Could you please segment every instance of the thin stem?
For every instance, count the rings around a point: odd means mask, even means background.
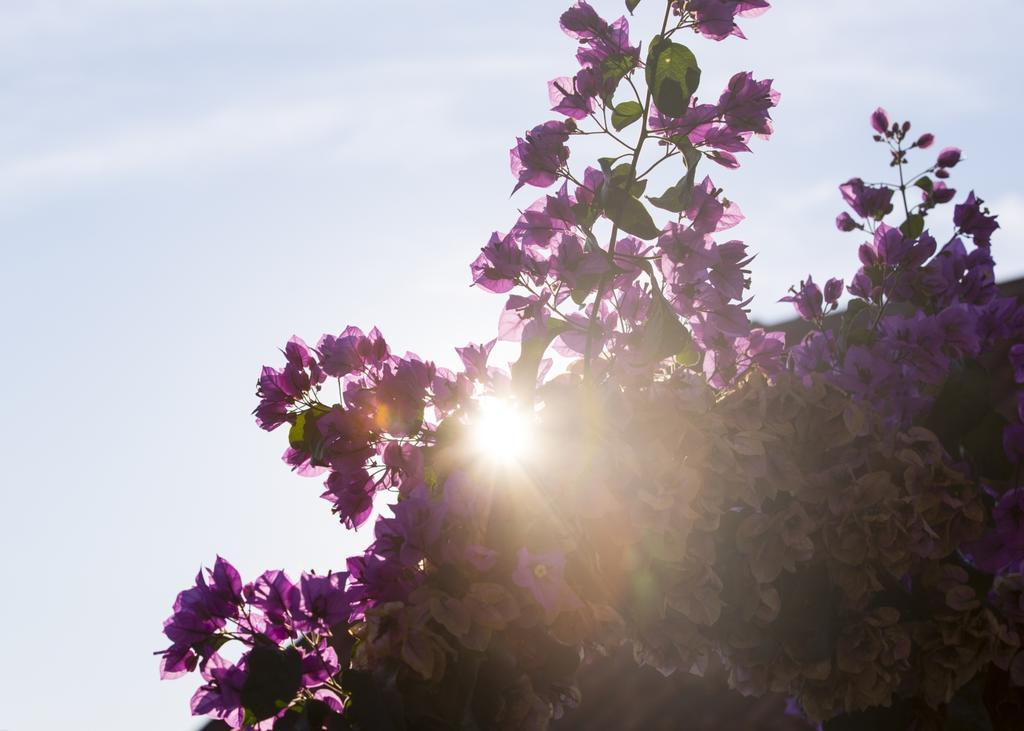
[[[904,152],[899,144],[897,146],[897,163],[900,181],[899,189],[901,194],[902,200],[907,218],[910,218],[910,210],[906,195],[906,190],[907,186],[904,179],[903,162],[903,156]]]
[[[678,154],[680,154],[678,150],[673,151],[668,153],[649,166],[645,171],[637,176],[638,180],[644,178],[654,170],[659,165],[663,162]]]
[[[593,352],[594,338],[597,324],[597,320],[604,297],[612,279],[612,268],[601,276],[589,318],[587,332],[584,356],[584,380],[590,380]],[[635,179],[636,169],[641,151],[648,134],[648,118],[652,97],[651,89],[647,87],[644,100],[640,132],[630,165],[630,173],[629,177],[631,181]],[[615,245],[618,234],[618,224],[613,223],[607,251],[610,263],[614,269],[614,259]],[[660,35],[664,36],[667,28],[672,6],[672,0],[668,0],[661,27]]]

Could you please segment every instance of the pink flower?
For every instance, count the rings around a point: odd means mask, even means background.
[[[544,610],[549,622],[561,611],[574,609],[581,606],[581,601],[564,580],[565,553],[559,551],[534,554],[524,547],[518,550],[518,566],[512,575],[513,583],[529,591],[537,602]]]

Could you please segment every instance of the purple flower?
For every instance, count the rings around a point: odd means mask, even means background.
[[[663,230],[657,244],[663,253],[663,269],[672,282],[678,285],[692,284],[705,279],[709,268],[718,261],[718,254],[709,235],[675,222],[669,222]],[[674,265],[669,273],[665,259]]]
[[[321,357],[321,363],[324,370],[329,376],[341,378],[355,372],[361,371],[364,366],[364,360],[361,353],[362,345],[366,338],[362,331],[358,327],[348,326],[338,337],[328,334],[323,335],[317,345],[317,350]]]
[[[435,547],[441,535],[441,529],[447,506],[441,501],[432,499],[426,487],[421,485],[392,507],[393,517],[379,519],[373,528],[376,539],[373,546],[374,553],[396,561],[407,567],[413,568],[429,555],[436,555]]]
[[[317,644],[309,648],[302,648],[301,669],[302,674],[301,685],[308,688],[322,684],[337,673],[340,669],[340,665],[336,651],[328,645],[328,639],[322,636]]]
[[[603,20],[585,0],[578,0],[575,4],[560,17],[560,24],[564,32],[580,42],[581,48],[576,57],[584,67],[600,68],[605,60],[612,57],[625,57],[639,59],[639,48],[630,46],[628,36],[628,21],[622,17],[610,24]]]
[[[745,268],[754,258],[747,255],[747,247],[742,241],[734,240],[724,243],[714,245],[715,261],[710,262],[708,281],[717,292],[727,299],[732,300],[740,300],[748,282],[747,277],[750,272]]]
[[[1018,343],[1011,346],[1009,353],[1009,359],[1013,368],[1015,382],[1019,384],[1024,383],[1024,343]]]
[[[591,5],[583,0],[578,1],[560,16],[560,25],[563,31],[568,35],[579,40],[587,40],[598,37],[607,32],[608,23],[601,18]]]
[[[1024,488],[1016,487],[999,496],[992,511],[992,521],[994,528],[977,541],[967,547],[976,565],[983,570],[992,573],[996,573],[1008,566],[1024,560]],[[1004,434],[1004,446],[1008,440],[1016,443],[1010,445],[1019,460],[1024,436],[1024,427],[1013,425],[1006,430],[1016,429],[1010,435]]]
[[[803,320],[816,321],[822,317],[822,304],[823,298],[821,289],[814,283],[810,275],[806,281],[801,281],[799,290],[791,287],[790,291],[794,294],[782,298],[778,301],[792,303],[798,314]]]
[[[326,491],[321,496],[333,503],[333,512],[337,514],[345,525],[350,528],[357,528],[363,524],[372,512],[373,504],[373,495],[376,490],[376,485],[366,470],[360,467],[355,469],[348,469],[332,472],[325,482]]]
[[[376,386],[373,399],[374,411],[374,424],[380,430],[396,437],[409,437],[419,431],[423,422],[426,391],[432,379],[433,366],[416,359],[409,358],[399,360],[397,364],[385,368]]]
[[[593,110],[593,95],[585,93],[577,82],[577,78],[559,77],[548,82],[548,91],[552,110],[577,120],[585,119]],[[589,78],[589,74],[584,79]],[[585,80],[583,86],[586,86]]]
[[[569,150],[565,144],[568,140],[572,128],[564,121],[550,121],[535,127],[527,133],[525,139],[517,137],[517,145],[510,150],[511,171],[517,182],[513,192],[527,184],[539,187],[547,187],[557,180],[557,171],[569,159]]]
[[[991,236],[999,226],[995,216],[989,215],[988,209],[982,207],[984,201],[976,197],[972,190],[964,203],[954,206],[954,223],[960,232],[971,235],[976,245],[988,248],[991,243]]]
[[[510,291],[515,285],[518,278],[526,266],[526,257],[521,247],[512,234],[504,235],[494,231],[488,243],[481,251],[482,252],[471,265],[474,284],[494,293],[502,293]]]
[[[336,572],[322,576],[304,572],[300,578],[299,588],[301,596],[301,608],[296,617],[296,627],[305,632],[328,630],[334,626],[348,622],[351,612],[351,607],[345,587],[347,572]]]
[[[162,652],[161,677],[174,677],[195,668],[198,658],[208,659],[215,651],[216,645],[212,641],[219,630],[224,627],[227,621],[238,617],[243,599],[241,578],[238,573],[230,563],[218,556],[213,569],[206,569],[207,577],[201,571],[197,574],[194,586],[179,593],[173,605],[173,614],[164,622],[164,633],[172,643],[171,647]]]
[[[859,229],[863,229],[862,225],[857,223],[847,212],[843,211],[835,218],[836,227],[841,231],[847,232]]]
[[[937,204],[943,204],[948,202],[954,198],[956,194],[956,189],[949,188],[943,181],[936,183],[931,192],[923,192],[922,196],[925,201],[930,200]]]
[[[497,340],[493,339],[487,343],[479,345],[469,344],[463,347],[455,349],[463,364],[465,375],[472,380],[481,381],[486,381],[488,372],[487,361]]]
[[[301,392],[294,388],[283,372],[268,366],[263,366],[257,387],[257,395],[261,400],[254,412],[258,426],[266,431],[271,431],[290,420],[289,408]]]
[[[519,549],[517,566],[511,577],[514,583],[530,592],[536,602],[542,607],[549,622],[563,610],[571,610],[581,606],[580,600],[564,580],[565,553],[558,551],[535,554],[524,547]]]
[[[723,115],[727,125],[733,132],[751,132],[767,136],[772,130],[770,120],[769,109],[777,105],[781,94],[771,88],[772,79],[755,81],[751,72],[738,72],[731,78],[726,89],[721,96],[718,103],[719,113]]]
[[[843,292],[843,287],[844,281],[840,278],[830,278],[826,283],[824,287],[824,298],[825,302],[831,305],[836,305]]]
[[[845,356],[841,371],[836,378],[836,383],[853,395],[866,396],[878,388],[894,374],[893,366],[881,358],[879,354],[864,346],[851,346]]]
[[[550,261],[551,273],[573,290],[580,287],[593,288],[596,284],[598,278],[610,268],[607,256],[602,252],[592,250],[585,251],[581,240],[573,234],[561,235],[555,254]]]
[[[482,573],[489,571],[496,564],[498,556],[496,551],[480,544],[469,544],[465,549],[462,557],[465,562],[474,569]]]
[[[879,107],[871,114],[871,126],[878,134],[886,134],[889,127],[889,119],[886,110],[883,108]]]
[[[853,295],[869,301],[874,301],[881,293],[881,288],[876,286],[872,281],[869,275],[862,268],[854,276],[847,289]]]
[[[158,653],[161,657],[160,664],[160,678],[163,680],[176,678],[186,673],[194,671],[197,666],[199,657],[188,644],[172,644],[169,648]]]
[[[1019,465],[1024,464],[1024,424],[1010,424],[1004,428],[1003,435],[1003,446],[1005,454],[1013,464]]]
[[[341,406],[334,406],[330,411],[320,417],[316,422],[316,428],[321,438],[317,448],[319,460],[335,469],[340,469],[345,466],[360,465],[372,455],[371,441],[376,437],[371,431],[371,424],[367,416],[355,409],[346,409]]]
[[[257,386],[257,395],[261,400],[254,412],[258,425],[265,430],[270,431],[290,420],[289,407],[306,393],[324,381],[326,377],[319,364],[303,341],[294,335],[285,346],[284,352],[287,363],[281,371],[264,365]]]
[[[252,584],[245,587],[246,595],[252,606],[261,610],[267,622],[264,632],[270,639],[276,642],[295,636],[293,617],[300,614],[301,606],[301,594],[297,586],[293,584],[284,572],[279,570],[271,570],[265,572]]]
[[[948,307],[940,311],[935,317],[936,323],[940,337],[938,341],[944,351],[953,357],[961,358],[977,356],[981,344],[978,337],[978,318],[974,307],[962,304]]]
[[[915,145],[921,149],[927,149],[933,144],[934,140],[934,135],[930,133],[925,133],[920,136],[916,142]]]
[[[954,147],[948,147],[939,152],[936,165],[941,168],[951,168],[957,165],[961,158],[961,150]]]
[[[832,371],[836,360],[836,345],[834,335],[831,333],[813,330],[805,336],[801,343],[791,349],[795,372],[802,377],[813,373]]]
[[[708,104],[699,104],[694,103],[681,117],[672,117],[661,113],[653,103],[649,119],[649,128],[668,137],[679,135],[695,135],[691,142],[703,142],[705,131],[709,128],[711,123],[719,114],[719,110],[716,105]]]
[[[201,671],[206,683],[197,690],[191,699],[191,710],[194,715],[209,715],[225,721],[233,728],[242,728],[244,719],[244,711],[241,700],[241,693],[249,673],[244,669],[245,658],[237,665],[231,665],[215,654]]]
[[[783,358],[785,351],[785,332],[768,332],[760,328],[751,329],[749,337],[737,337],[734,344],[740,374],[748,367],[755,367],[769,378],[774,378],[780,375],[785,369]]]
[[[746,38],[734,21],[737,16],[753,16],[763,12],[769,8],[768,0],[688,0],[682,1],[678,0],[675,4],[677,8],[687,10],[694,14],[697,31],[709,39],[720,41],[731,35],[741,38]]]
[[[891,188],[866,186],[860,178],[852,178],[839,187],[845,201],[861,217],[880,220],[893,209],[891,201],[894,192]]]
[[[204,616],[194,611],[178,608],[164,623],[163,633],[171,640],[173,646],[180,648],[200,648],[206,644],[225,623],[223,619]],[[181,655],[177,649],[174,654]],[[209,655],[201,650],[200,654]]]
[[[685,212],[686,217],[692,222],[692,228],[702,234],[706,234],[724,230],[735,226],[743,220],[743,216],[737,204],[733,202],[724,203],[718,199],[719,191],[708,176],[700,184],[694,187],[690,206]]]
[[[408,492],[407,487],[421,479],[424,461],[422,448],[410,442],[388,441],[381,454],[381,459],[387,471],[386,487],[399,487],[403,493]]]
[[[905,258],[912,252],[913,242],[904,237],[900,229],[884,224],[880,224],[875,231],[873,244],[879,263],[891,267],[895,267],[905,263]]]
[[[573,210],[574,201],[568,194],[567,183],[563,183],[555,196],[548,195],[537,200],[524,211],[510,232],[521,240],[525,248],[533,250],[543,250],[549,248],[554,238],[559,234],[571,232],[576,223],[576,216]]]
[[[351,577],[350,596],[355,610],[354,617],[379,604],[404,600],[417,584],[417,575],[410,572],[407,567],[396,561],[379,556],[368,550],[364,555],[348,558],[347,565]]]

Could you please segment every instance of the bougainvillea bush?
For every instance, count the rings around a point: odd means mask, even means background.
[[[495,232],[470,267],[474,285],[505,297],[497,338],[519,344],[519,358],[506,370],[489,362],[494,342],[457,349],[463,366],[456,372],[391,348],[379,331],[349,327],[309,345],[296,336],[283,347],[284,365],[262,369],[255,418],[262,429],[288,432],[285,463],[324,484],[324,497],[347,529],[375,518],[373,543],[336,573],[293,576],[273,570],[247,581],[221,557],[178,596],[164,630],[171,645],[160,653],[163,677],[199,673],[191,711],[232,729],[542,729],[572,722],[580,675],[627,647],[637,663],[750,695],[789,698],[788,711],[827,729],[1024,729],[1024,585],[1023,401],[1013,385],[1024,381],[1024,310],[997,292],[990,244],[998,224],[978,196],[949,187],[962,154],[876,109],[869,121],[892,183],[844,182],[839,189],[848,207],[835,221],[858,245],[859,268],[847,279],[803,280],[786,295],[808,331],[797,343],[753,325],[748,315],[750,251],[727,234],[743,215],[712,178],[719,167],[736,168],[756,138],[769,138],[778,95],[771,81],[741,70],[720,90],[704,90],[692,45],[744,36],[738,23],[769,8],[762,0],[628,0],[627,10],[658,14],[662,30],[643,45],[631,38],[625,16],[609,24],[581,0],[560,16],[561,29],[577,43],[578,69],[547,84],[555,117],[522,134],[510,152],[515,186],[547,189],[504,232]],[[570,156],[570,145],[584,135],[606,140],[608,156],[583,164]]]

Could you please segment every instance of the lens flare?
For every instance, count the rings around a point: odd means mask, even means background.
[[[530,451],[532,438],[532,419],[530,414],[518,405],[510,401],[496,398],[484,398],[478,402],[478,408],[472,423],[473,444],[477,452],[490,461],[498,463],[510,463],[522,459]]]

